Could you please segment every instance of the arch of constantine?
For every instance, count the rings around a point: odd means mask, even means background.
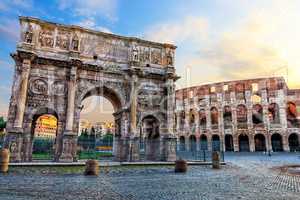
[[[139,139],[144,138],[150,144],[146,154],[148,160],[175,160],[176,156],[175,147],[176,139],[173,132],[173,120],[175,101],[174,83],[178,78],[175,73],[174,62],[175,46],[168,44],[162,44],[143,40],[136,38],[119,36],[90,30],[75,26],[69,26],[48,22],[33,18],[25,17],[20,17],[21,31],[21,39],[17,46],[17,50],[12,56],[15,62],[15,70],[7,124],[7,135],[5,145],[11,151],[11,158],[13,162],[32,161],[32,150],[34,135],[35,121],[40,115],[51,114],[57,118],[57,129],[54,147],[54,161],[72,162],[76,160],[77,137],[82,100],[93,95],[106,97],[113,105],[116,128],[115,157],[118,161],[139,160]]]

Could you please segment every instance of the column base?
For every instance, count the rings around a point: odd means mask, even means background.
[[[162,161],[176,161],[176,147],[177,145],[176,140],[178,140],[174,137],[165,137],[167,138],[162,138],[161,149],[162,149],[161,156]]]
[[[77,151],[77,135],[72,134],[72,135],[67,132],[65,132],[62,139],[62,151],[60,156],[59,157],[58,161],[61,162],[73,162],[77,161],[76,155]]]
[[[129,156],[129,139],[125,138],[116,138],[114,144],[115,145],[114,150],[114,160],[120,162],[124,162],[128,161]]]
[[[162,148],[161,144],[162,144],[159,138],[157,139],[148,139],[146,140],[145,151],[145,159],[148,161],[160,161],[162,160],[161,156],[161,152],[163,148]]]
[[[5,139],[4,148],[5,148],[9,149],[10,155],[10,162],[21,162],[23,161],[22,156],[23,137],[23,130],[21,129],[16,129],[9,132],[8,133]]]

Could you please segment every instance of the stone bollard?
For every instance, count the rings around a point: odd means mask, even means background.
[[[188,166],[186,161],[181,159],[177,160],[175,162],[175,173],[183,173],[187,171]]]
[[[215,169],[220,169],[220,156],[219,152],[215,151],[212,153],[212,168]]]
[[[87,176],[91,175],[92,176],[98,176],[99,172],[99,162],[96,160],[88,160],[86,163],[85,173],[83,173]]]
[[[10,159],[9,150],[7,149],[1,149],[0,152],[0,172],[2,173],[6,173],[8,172],[9,164],[9,157]]]

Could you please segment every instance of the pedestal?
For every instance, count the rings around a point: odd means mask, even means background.
[[[161,160],[160,151],[161,143],[159,138],[157,139],[147,139],[146,141],[145,152],[146,160],[151,161],[159,161]]]
[[[162,148],[161,157],[162,161],[175,161],[176,159],[176,138],[172,137],[165,137],[167,138],[162,138],[162,142],[161,147]]]
[[[130,139],[129,154],[129,161],[131,162],[135,162],[140,160],[140,139],[136,137],[132,139]]]
[[[115,144],[114,151],[115,149],[114,156],[114,160],[120,162],[124,162],[129,160],[129,157],[128,157],[130,149],[129,150],[130,143],[129,139],[125,138],[117,138],[119,139],[115,139],[115,141],[114,146]]]
[[[10,155],[10,162],[21,162],[22,160],[22,153],[23,137],[23,133],[21,129],[15,129],[15,130],[8,132],[8,134],[6,137],[4,147],[5,148],[9,149]]]
[[[63,139],[62,142],[62,150],[61,154],[59,158],[59,162],[72,162],[76,161],[77,145],[77,135],[75,135],[68,133],[64,133]]]

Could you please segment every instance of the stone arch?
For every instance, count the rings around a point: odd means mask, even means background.
[[[151,115],[145,115],[147,116],[143,117],[141,121],[143,129],[142,132],[142,137],[148,139],[158,139],[160,136],[160,122],[155,116]]]
[[[272,149],[274,152],[283,151],[283,145],[282,136],[278,133],[274,133],[273,135],[272,133],[271,140]]]
[[[271,103],[268,108],[268,112],[269,120],[271,124],[280,124],[280,118],[279,107],[277,103]]]
[[[237,125],[239,129],[246,129],[247,127],[247,107],[243,104],[239,104],[237,107]]]
[[[286,113],[287,117],[288,128],[298,128],[300,127],[300,123],[298,117],[297,119],[298,115],[297,110],[297,105],[293,102],[288,102],[287,105],[287,109]]]
[[[210,110],[211,120],[211,124],[213,129],[217,129],[218,127],[219,121],[218,117],[219,115],[217,107],[212,107]]]
[[[181,151],[185,151],[186,149],[185,137],[184,136],[180,136],[179,139],[179,150]]]
[[[289,135],[288,140],[290,151],[291,152],[299,151],[300,150],[299,141],[299,137],[297,133],[293,133]]]
[[[185,119],[186,115],[185,117],[185,111],[181,111],[180,113],[180,117],[179,124],[180,122],[179,126],[181,130],[183,130],[185,125]]]
[[[141,121],[142,125],[142,137],[145,138],[146,144],[146,160],[154,160],[152,161],[159,160],[160,159],[156,156],[160,154],[160,127],[159,121],[155,116],[151,115],[146,115],[148,116],[143,117]]]
[[[203,150],[208,150],[208,139],[206,135],[204,134],[203,133],[200,137],[200,149]]]
[[[54,109],[47,107],[42,107],[38,109],[35,109],[29,117],[30,121],[30,137],[29,146],[25,142],[25,152],[23,153],[27,154],[24,161],[32,161],[32,155],[34,148],[34,144],[35,132],[37,121],[39,118],[45,115],[51,115],[55,117],[56,119],[56,129],[55,138],[53,139],[52,148],[50,147],[49,151],[52,156],[53,156],[52,160],[57,160],[59,156],[59,151],[61,143],[59,141],[60,136],[57,134],[62,134],[58,131],[62,128],[58,126],[60,125],[59,121],[62,119],[60,119],[58,114]]]
[[[216,134],[212,135],[212,151],[220,151],[221,146],[220,143],[220,136]]]
[[[192,109],[190,109],[189,114],[189,126],[192,127],[195,125],[195,122],[196,118],[195,120],[196,115],[195,111]]]
[[[81,94],[78,99],[78,106],[80,106],[82,101],[87,98],[91,96],[101,96],[109,100],[112,104],[114,108],[115,112],[123,108],[126,104],[126,102],[121,93],[114,89],[109,87],[110,86],[93,86],[95,87],[90,87],[83,92]]]
[[[255,151],[266,151],[266,140],[264,135],[260,133],[256,134],[254,137],[255,147]]]
[[[232,128],[232,114],[231,107],[229,106],[224,106],[223,112],[224,128],[227,129]]]
[[[206,113],[205,109],[200,109],[199,114],[199,125],[201,129],[206,129],[207,123]]]
[[[240,134],[238,138],[239,142],[239,151],[242,152],[248,152],[250,151],[249,140],[249,139],[248,135],[244,134]]]
[[[196,137],[195,135],[190,135],[189,139],[190,151],[194,152],[195,151],[197,150],[197,143],[196,140],[197,142]]]
[[[225,137],[225,151],[234,151],[233,138],[234,137],[230,134],[226,134]]]
[[[263,125],[264,122],[263,117],[263,108],[260,104],[257,104],[253,105],[252,121],[255,126],[258,126]]]

